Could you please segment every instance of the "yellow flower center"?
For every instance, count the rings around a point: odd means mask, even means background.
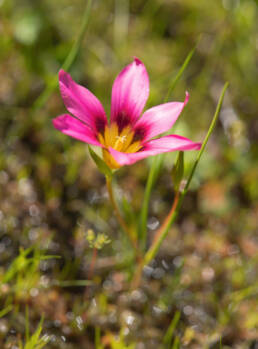
[[[134,141],[134,132],[130,126],[124,127],[120,132],[117,124],[115,123],[110,124],[105,126],[104,134],[99,133],[98,136],[99,142],[105,146],[102,151],[103,151],[103,158],[104,160],[110,168],[115,169],[121,167],[115,160],[108,151],[108,147],[111,147],[116,150],[121,152],[128,153],[133,153],[138,151],[141,147],[141,141]]]

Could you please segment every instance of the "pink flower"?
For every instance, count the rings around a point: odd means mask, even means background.
[[[74,82],[69,74],[62,70],[59,73],[60,90],[65,105],[67,109],[73,116],[66,114],[61,115],[53,120],[54,127],[65,134],[89,144],[101,147],[103,154],[103,158],[110,168],[118,168],[124,165],[129,165],[144,158],[166,152],[176,151],[195,150],[200,149],[201,143],[195,143],[188,139],[178,135],[170,135],[157,138],[153,138],[169,130],[175,122],[188,101],[189,96],[186,92],[185,102],[171,102],[150,108],[141,115],[149,94],[149,79],[145,66],[139,59],[135,58],[133,62],[124,68],[117,77],[114,82],[112,90],[111,111],[110,122],[108,121],[103,107],[99,100],[86,88]]]

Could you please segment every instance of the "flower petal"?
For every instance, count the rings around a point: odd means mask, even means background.
[[[134,128],[135,134],[141,136],[142,141],[152,138],[160,134],[169,130],[173,125],[182,111],[184,107],[188,102],[189,96],[188,92],[186,92],[185,102],[172,102],[163,104],[152,108],[144,112],[142,116],[136,123]]]
[[[111,122],[116,122],[121,130],[129,124],[133,124],[137,120],[141,113],[146,103],[147,99],[149,95],[149,80],[148,75],[146,69],[144,65],[139,59],[135,58],[133,62],[124,68],[117,77],[114,82],[112,89],[111,112]]]
[[[68,111],[72,114],[77,117],[85,123],[90,127],[96,132],[102,132],[107,124],[107,118],[103,107],[99,100],[86,88],[74,82],[69,74],[62,70],[59,70],[59,79],[60,91],[65,105]]]
[[[63,133],[67,135],[82,141],[86,143],[102,147],[102,146],[98,141],[95,136],[95,135],[91,129],[87,126],[75,118],[68,114],[63,114],[52,120],[54,127],[59,130]]]
[[[170,136],[165,136],[161,138],[152,140],[145,144],[143,150],[135,153],[125,153],[119,152],[109,147],[109,152],[120,165],[129,165],[147,157],[156,155],[162,153],[181,150],[181,151],[192,150],[199,150],[201,146],[201,143],[197,143],[193,142],[187,138],[176,135],[168,135]]]

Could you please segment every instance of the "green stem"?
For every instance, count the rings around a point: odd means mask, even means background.
[[[156,255],[171,226],[176,219],[182,205],[183,200],[189,188],[192,179],[200,159],[203,153],[209,138],[216,124],[222,104],[226,90],[228,86],[228,81],[224,86],[217,105],[215,113],[208,131],[204,140],[201,148],[198,154],[184,189],[181,193],[178,192],[175,197],[172,207],[169,213],[161,227],[157,232],[154,240],[148,251],[147,251],[141,264],[139,264],[138,268],[135,274],[135,277],[132,284],[135,289],[139,285],[141,278],[142,271],[145,265],[147,265]]]
[[[92,257],[89,269],[88,276],[88,280],[91,280],[93,276],[94,272],[95,265],[97,257],[97,253],[98,251],[96,247],[94,247],[93,250]]]
[[[161,240],[161,237],[164,231],[168,225],[171,219],[171,216],[172,218],[177,207],[180,196],[180,195],[179,191],[177,191],[172,206],[169,213],[165,219],[163,223],[159,229],[157,231],[153,240],[152,246],[153,245],[154,247],[157,243],[157,242]]]
[[[179,201],[181,197],[180,196],[179,192],[177,192],[172,205],[171,209],[169,213],[165,219],[162,225],[158,230],[155,235],[152,245],[146,253],[141,263],[138,264],[134,277],[131,284],[131,289],[135,289],[139,286],[141,279],[143,269],[145,265],[149,264],[149,263],[154,257],[157,253],[159,249],[161,244],[166,236],[168,231],[170,227],[170,222],[175,219],[177,214],[179,210]]]
[[[157,175],[159,172],[163,158],[161,155],[156,155],[158,156],[154,158],[155,163],[151,166],[150,171],[145,189],[140,219],[140,241],[142,250],[144,251],[146,245],[147,235],[147,221],[150,198],[152,190],[157,178]]]
[[[149,249],[146,253],[144,257],[144,261],[145,265],[149,264],[150,261],[155,257],[158,252],[163,241],[167,235],[168,232],[171,226],[177,217],[178,214],[182,204],[183,199],[185,195],[184,193],[179,194],[178,192],[175,198],[171,209],[169,213],[161,227],[158,231],[152,244]]]
[[[106,176],[106,181],[107,189],[109,196],[110,201],[114,210],[114,213],[119,223],[123,229],[127,234],[130,241],[136,253],[137,258],[140,259],[140,256],[138,248],[136,239],[134,234],[130,228],[126,223],[121,215],[118,207],[114,197],[112,185],[112,180],[110,177]]]

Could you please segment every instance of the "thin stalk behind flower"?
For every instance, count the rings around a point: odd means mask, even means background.
[[[178,200],[179,202],[180,194],[178,190],[175,195],[175,197],[170,211],[160,228],[158,229],[156,233],[152,244],[154,245],[157,244],[160,239],[163,232],[165,230],[169,223],[178,205]]]
[[[145,189],[142,207],[140,216],[139,227],[139,239],[142,251],[144,251],[146,246],[147,234],[147,221],[149,205],[151,193],[156,181],[162,165],[164,158],[164,154],[158,154],[152,161],[152,165],[151,165],[149,174],[147,179],[147,183]]]
[[[107,189],[109,196],[110,201],[112,206],[114,210],[114,213],[119,223],[123,229],[127,234],[130,241],[135,251],[137,258],[140,259],[137,243],[135,236],[133,233],[133,232],[124,220],[120,212],[114,197],[112,184],[112,180],[110,177],[106,176],[106,181]]]
[[[91,280],[93,276],[96,262],[97,258],[97,253],[98,251],[96,247],[93,248],[91,263],[90,264],[88,275],[88,280]]]
[[[221,93],[216,109],[215,113],[207,133],[203,143],[195,161],[185,187],[180,194],[179,190],[178,192],[177,192],[171,209],[160,229],[157,231],[152,244],[149,249],[146,253],[143,261],[138,267],[136,271],[135,276],[132,282],[132,288],[137,288],[139,285],[141,279],[142,271],[145,265],[147,265],[156,255],[171,226],[174,222],[179,212],[182,205],[183,200],[185,196],[188,191],[191,181],[196,170],[198,164],[207,144],[209,138],[216,124],[223,101],[226,90],[228,86],[228,82],[226,82]]]

